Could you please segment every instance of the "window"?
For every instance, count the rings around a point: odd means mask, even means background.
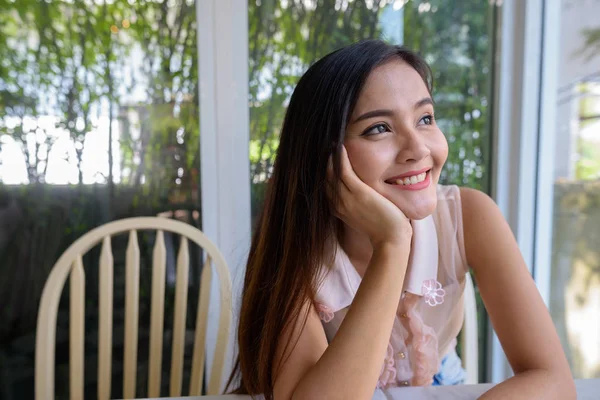
[[[552,218],[553,229],[550,284],[550,298],[549,307],[575,378],[600,378],[600,252],[599,248],[600,240],[600,55],[600,22],[596,16],[600,14],[600,1],[563,0],[561,8],[561,32],[557,105],[554,168],[554,206]]]
[[[199,182],[199,157],[198,62],[196,36],[196,5],[194,0],[157,0],[153,1],[105,0],[83,1],[2,1],[0,13],[0,247],[0,320],[0,398],[33,398],[33,375],[36,316],[40,295],[50,269],[62,252],[76,239],[91,229],[112,220],[141,215],[163,215],[201,226]],[[151,257],[154,235],[139,235],[142,258],[138,395],[145,395],[149,307]],[[86,347],[86,393],[95,394],[95,354],[94,331],[97,326],[97,249],[85,258],[87,289],[86,329],[91,332]],[[57,398],[66,398],[68,391],[68,303],[61,303],[57,336]],[[123,296],[124,260],[115,257],[114,370],[118,375],[122,362]],[[169,254],[167,281],[174,282],[174,243],[167,243]],[[126,238],[117,238],[112,242],[115,256],[125,254]],[[172,294],[168,286],[165,321],[172,321]],[[118,396],[122,380],[114,376],[113,396]],[[192,268],[199,266],[199,255],[192,250]],[[188,295],[192,305],[197,283]],[[194,318],[187,322],[193,330]]]

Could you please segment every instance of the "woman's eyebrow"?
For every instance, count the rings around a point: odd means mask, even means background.
[[[366,112],[359,116],[350,123],[352,124],[367,119],[377,117],[393,117],[394,113],[391,109],[376,109]],[[430,97],[426,97],[415,103],[414,108],[416,110],[426,105],[434,105],[433,101]]]
[[[371,118],[384,116],[387,117],[391,117],[395,114],[392,110],[388,109],[375,109],[377,110],[372,110],[365,113],[359,116],[354,120],[350,123],[355,123],[363,120]]]
[[[434,103],[431,97],[426,97],[422,99],[415,103],[414,108],[415,110],[422,107],[426,105],[430,105],[433,106],[434,104]]]

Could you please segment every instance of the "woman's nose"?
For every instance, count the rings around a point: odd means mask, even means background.
[[[428,156],[430,152],[425,140],[419,132],[409,131],[400,137],[398,141],[399,149],[397,159],[397,161],[401,163],[413,162],[417,162]]]

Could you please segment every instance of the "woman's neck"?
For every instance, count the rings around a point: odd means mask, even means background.
[[[341,247],[347,255],[349,259],[360,276],[363,277],[372,256],[373,250],[368,236],[360,232],[355,230],[347,225],[344,225],[339,242]]]

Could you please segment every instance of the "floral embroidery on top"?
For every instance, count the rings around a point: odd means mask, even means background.
[[[427,386],[431,385],[433,381],[433,377],[439,369],[440,365],[438,351],[438,341],[436,333],[434,329],[424,323],[422,317],[416,310],[420,297],[412,294],[407,294],[404,304],[404,310],[406,317],[401,319],[402,323],[409,332],[409,337],[407,341],[408,351],[413,372],[413,376],[410,382],[412,386]]]
[[[317,302],[314,303],[317,312],[318,312],[320,318],[324,323],[328,323],[329,322],[333,319],[334,315],[333,309],[321,303]]]
[[[425,299],[426,303],[430,306],[434,307],[443,303],[444,301],[445,291],[442,287],[441,283],[434,279],[428,279],[423,282],[422,287],[422,293]]]

